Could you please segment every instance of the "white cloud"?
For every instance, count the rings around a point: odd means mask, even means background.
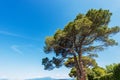
[[[22,54],[22,51],[18,48],[20,47],[16,45],[12,45],[11,48],[13,51],[19,54]]]
[[[10,36],[21,38],[26,39],[37,41],[41,41],[40,40],[29,37],[24,36],[17,34],[5,31],[0,31],[0,34]]]
[[[24,38],[24,37],[17,34],[12,33],[5,31],[0,31],[0,34],[7,35],[11,36]]]

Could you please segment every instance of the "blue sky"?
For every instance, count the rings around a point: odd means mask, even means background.
[[[46,56],[43,51],[43,48],[46,35],[47,36],[53,35],[57,28],[63,28],[68,22],[73,20],[77,14],[82,13],[86,13],[89,9],[93,8],[97,9],[101,8],[105,9],[109,9],[113,14],[111,19],[110,26],[116,26],[116,25],[120,26],[120,21],[119,23],[120,15],[120,4],[119,6],[120,1],[118,0],[83,0],[34,0],[0,0],[0,78],[19,79],[42,77],[49,77],[64,78],[68,77],[67,73],[68,75],[69,70],[63,67],[60,69],[56,69],[50,72],[51,71],[45,71],[42,65],[41,64],[41,59]],[[99,57],[97,61],[99,65],[104,67],[107,64],[115,63],[119,63],[120,61],[120,57],[119,59],[120,53],[120,45],[116,46],[118,47],[112,47],[108,48],[104,51],[99,53]],[[120,43],[120,38],[119,40],[120,33],[112,37],[115,39]]]

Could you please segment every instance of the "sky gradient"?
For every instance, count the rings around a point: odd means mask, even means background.
[[[68,22],[73,20],[77,14],[82,13],[86,13],[90,8],[98,9],[102,8],[103,9],[109,9],[113,14],[111,18],[111,21],[109,25],[110,27],[115,26],[120,26],[120,4],[119,6],[120,1],[118,0],[89,0],[0,0],[0,79],[3,78],[13,79],[17,80],[20,79],[20,80],[28,78],[46,77],[61,78],[67,78],[68,76],[69,69],[64,68],[66,67],[59,68],[61,69],[56,69],[50,72],[51,71],[45,71],[43,66],[41,64],[41,59],[46,56],[53,56],[51,55],[45,55],[43,51],[43,48],[46,35],[47,36],[53,35],[56,30],[56,29],[60,28],[62,29]],[[99,65],[104,67],[105,65],[115,63],[119,63],[120,61],[120,57],[119,59],[120,53],[120,45],[119,45],[115,47],[110,47],[108,48],[104,51],[99,53],[99,57],[100,58],[96,59]],[[120,43],[120,33],[112,37]]]

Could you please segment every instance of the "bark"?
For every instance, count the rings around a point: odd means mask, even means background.
[[[77,75],[75,76],[77,76],[77,80],[80,80],[81,73],[80,66],[78,63],[78,61],[76,55],[74,55],[74,60],[76,64],[75,65]]]
[[[78,60],[77,58],[74,54],[74,60],[76,64],[75,65],[77,75],[75,76],[77,76],[77,80],[86,80],[86,75],[82,61],[81,57],[82,59],[82,55],[79,55],[79,56]]]
[[[84,68],[83,63],[81,59],[82,56],[80,56],[79,63],[80,68],[81,72],[81,75],[79,77],[81,78],[78,80],[86,80],[86,74]]]
[[[84,68],[82,61],[80,62],[81,68],[81,76],[80,80],[86,80],[86,77],[85,74],[86,76]]]
[[[80,43],[80,48],[79,46],[80,49],[78,55],[78,63],[80,67],[81,75],[82,76],[77,76],[81,78],[78,80],[86,80],[86,78],[85,74],[86,76],[85,72],[82,60],[82,47],[83,41],[84,41],[86,36],[84,36]]]

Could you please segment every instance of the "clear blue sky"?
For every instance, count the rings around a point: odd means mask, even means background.
[[[42,57],[45,57],[43,50],[44,42],[46,36],[53,35],[57,28],[63,28],[68,22],[73,20],[78,13],[86,13],[89,9],[93,8],[97,9],[101,8],[105,9],[109,9],[113,14],[111,21],[109,25],[111,26],[115,26],[116,25],[120,26],[120,1],[118,0],[67,0],[0,0],[0,78],[21,79],[27,78],[46,77],[44,76],[51,77],[64,78],[68,77],[67,73],[68,75],[69,70],[65,68],[64,67],[60,69],[56,69],[50,72],[48,71],[44,71],[42,64],[41,66],[41,61]],[[97,60],[98,64],[103,67],[108,64],[120,62],[120,45],[116,47],[111,47],[102,52],[99,53],[99,57]],[[113,37],[120,43],[120,38],[119,40],[120,33]]]

